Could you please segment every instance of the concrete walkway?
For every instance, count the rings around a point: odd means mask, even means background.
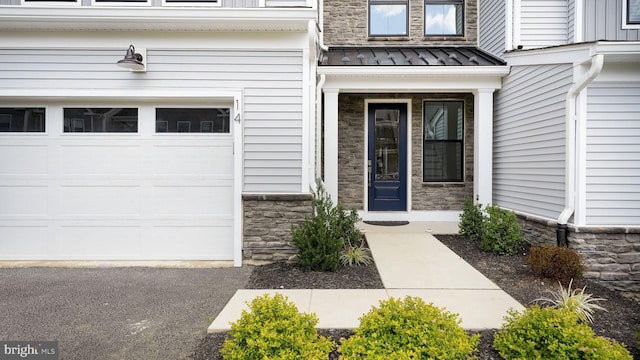
[[[271,294],[280,293],[287,296],[301,312],[316,313],[319,319],[318,328],[341,328],[352,329],[359,326],[359,317],[366,313],[382,299],[416,296],[460,315],[464,329],[481,329],[500,328],[509,308],[522,310],[523,306],[475,269],[437,240],[433,235],[457,233],[457,223],[437,223],[415,222],[408,225],[388,227],[361,224],[385,288],[367,290],[351,289],[329,290],[316,289],[250,290],[238,290],[227,305],[209,327],[208,332],[228,331],[231,323],[239,318],[242,310],[248,308],[247,303],[257,296],[267,293]]]

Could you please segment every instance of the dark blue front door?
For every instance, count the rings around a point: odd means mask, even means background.
[[[368,211],[406,211],[407,186],[406,182],[407,164],[407,105],[398,103],[390,104],[375,103],[368,105]]]

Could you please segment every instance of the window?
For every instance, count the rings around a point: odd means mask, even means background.
[[[230,133],[230,108],[156,108],[156,132],[161,133],[165,132],[172,133]]]
[[[184,5],[193,6],[219,6],[221,1],[217,0],[163,0],[163,6],[186,6]]]
[[[425,101],[424,106],[423,141],[423,182],[463,182],[463,163],[464,149],[463,145],[464,123],[464,101]]]
[[[64,108],[64,132],[101,133],[136,133],[138,130],[138,108]]]
[[[464,4],[463,0],[425,0],[425,35],[430,36],[464,36]]]
[[[640,25],[640,0],[626,0],[626,24],[633,25]]]
[[[45,132],[45,108],[28,108],[12,107],[10,108],[0,108],[0,132]]]
[[[408,36],[408,0],[369,0],[369,36]]]
[[[141,6],[150,5],[150,1],[146,0],[92,0],[92,5],[111,6]]]
[[[54,5],[80,5],[80,1],[78,0],[22,0],[22,4],[25,5],[45,6]]]

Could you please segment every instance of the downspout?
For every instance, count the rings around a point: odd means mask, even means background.
[[[568,221],[575,211],[575,196],[576,186],[575,182],[576,170],[576,98],[583,89],[601,73],[604,62],[604,58],[602,54],[597,54],[591,57],[591,66],[588,71],[573,84],[569,90],[566,97],[566,113],[565,134],[566,138],[565,153],[565,208],[558,217],[557,238],[557,246],[567,246],[568,242]]]
[[[316,150],[315,173],[316,177],[318,181],[322,181],[322,125],[322,89],[324,85],[327,77],[323,74],[321,74],[318,81],[316,91]],[[313,190],[316,191],[315,187]]]

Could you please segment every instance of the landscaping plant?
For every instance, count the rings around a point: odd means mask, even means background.
[[[320,271],[335,271],[339,265],[342,251],[345,246],[354,246],[362,240],[362,234],[356,225],[360,219],[355,210],[347,212],[340,205],[335,206],[327,193],[320,186],[312,202],[314,210],[313,216],[298,224],[292,226],[292,238],[298,250],[298,258],[301,265],[310,269]]]
[[[380,302],[379,306],[374,308],[360,318],[360,326],[354,330],[354,335],[347,339],[342,341],[339,347],[340,358],[345,360],[354,359],[401,360],[408,359],[437,359],[441,360],[456,359],[474,359],[473,353],[477,351],[480,335],[469,336],[461,326],[457,315],[448,312],[431,304],[427,304],[421,299],[417,297],[407,297],[403,300],[392,298]]]
[[[533,273],[538,276],[553,279],[558,281],[565,286],[575,279],[581,278],[585,268],[581,256],[575,251],[568,248],[549,245],[542,247],[531,247],[528,262]]]
[[[564,309],[570,311],[575,312],[581,321],[586,321],[593,324],[593,313],[597,310],[601,310],[605,311],[607,310],[596,303],[606,300],[601,298],[595,298],[590,294],[586,294],[584,293],[586,286],[580,289],[571,290],[572,282],[571,280],[567,288],[565,288],[560,283],[560,288],[557,292],[549,291],[552,294],[553,298],[542,298],[535,300],[544,303],[548,303],[552,306],[558,309]]]
[[[482,232],[481,249],[485,251],[495,253],[501,255],[511,255],[518,251],[519,247],[524,241],[516,215],[511,211],[502,209],[497,206],[492,204],[487,206],[485,210],[487,214],[487,218],[482,222]]]
[[[482,237],[482,225],[485,219],[481,204],[475,204],[470,199],[466,199],[464,205],[463,211],[460,215],[459,228],[459,235],[472,240],[480,240]]]
[[[358,246],[352,245],[348,245],[344,248],[340,257],[342,265],[349,266],[354,266],[367,265],[371,264],[372,260],[369,249],[365,247],[363,243]]]
[[[603,360],[632,360],[632,356],[623,344],[596,335],[589,325],[580,319],[577,313],[569,309],[559,309],[552,307],[543,308],[537,305],[532,305],[522,312],[511,310],[506,318],[504,327],[496,333],[493,344],[494,349],[505,359],[538,360],[560,359],[565,360],[580,359]]]
[[[315,360],[326,360],[334,347],[333,341],[318,335],[315,327],[318,322],[317,316],[313,314],[300,314],[296,306],[280,293],[272,297],[268,293],[252,300],[249,311],[244,310],[239,320],[231,324],[230,338],[225,341],[220,351],[224,360],[261,360],[265,359],[294,360],[304,359]]]

